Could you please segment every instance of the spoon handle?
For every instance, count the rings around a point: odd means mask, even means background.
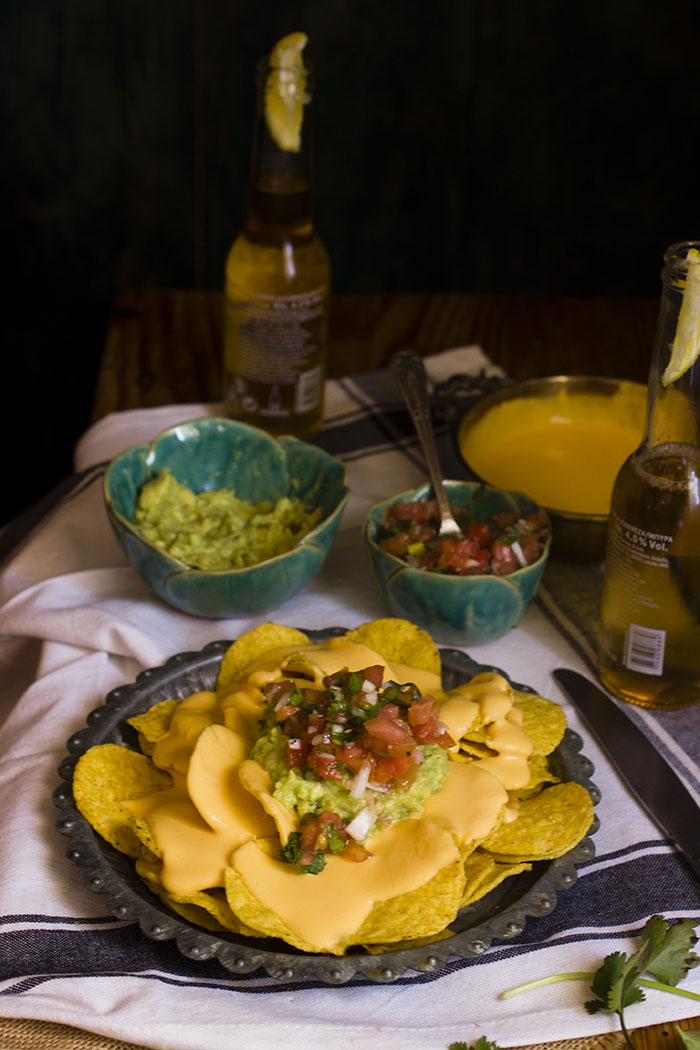
[[[460,530],[450,511],[449,500],[443,484],[435,439],[431,421],[426,373],[422,358],[413,351],[407,350],[395,353],[391,360],[391,368],[410,413],[424,453],[427,468],[433,491],[439,507],[441,521],[440,536],[455,533],[459,534]]]

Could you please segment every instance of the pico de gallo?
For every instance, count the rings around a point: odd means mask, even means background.
[[[269,704],[262,724],[263,736],[281,735],[286,769],[302,779],[327,784],[330,800],[342,799],[341,813],[326,807],[301,815],[299,830],[291,834],[281,852],[281,858],[295,865],[299,871],[314,874],[323,869],[327,853],[342,854],[344,859],[361,862],[369,855],[362,843],[372,831],[391,822],[392,801],[398,799],[411,810],[421,809],[424,799],[441,785],[447,768],[446,749],[455,746],[439,717],[435,699],[412,684],[383,683],[384,667],[380,664],[352,672],[347,668],[323,678],[321,688],[304,685],[297,675],[268,683],[261,689]],[[417,799],[411,799],[412,788],[428,765],[432,769],[415,791]]]
[[[486,521],[475,520],[473,508],[450,506],[451,511],[462,533],[461,537],[439,537],[440,518],[437,500],[420,500],[412,502],[403,501],[392,504],[385,510],[380,523],[377,543],[381,548],[416,568],[453,575],[507,575],[538,560],[542,554],[549,534],[547,517],[543,511],[520,517],[515,513],[501,513]]]

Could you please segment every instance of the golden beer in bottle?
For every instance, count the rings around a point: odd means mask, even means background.
[[[646,432],[641,444],[622,465],[613,489],[605,562],[597,667],[603,684],[617,697],[646,707],[673,708],[700,700],[700,360],[700,241],[673,245],[664,255],[661,305],[649,381]]]
[[[322,426],[330,268],[326,250],[313,229],[312,211],[310,122],[311,82],[301,54],[307,37],[297,32],[279,42],[269,57],[258,64],[258,107],[245,226],[228,253],[225,276],[224,357],[224,397],[231,415],[275,434],[291,434],[307,440]]]

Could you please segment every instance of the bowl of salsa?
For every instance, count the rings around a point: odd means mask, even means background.
[[[393,615],[403,617],[423,627],[441,642],[460,645],[482,643],[499,639],[520,623],[538,588],[551,546],[551,527],[548,514],[528,496],[473,482],[446,480],[445,486],[454,516],[461,529],[460,536],[440,537],[438,509],[429,484],[397,495],[371,507],[364,522],[363,536],[369,560],[379,587]]]

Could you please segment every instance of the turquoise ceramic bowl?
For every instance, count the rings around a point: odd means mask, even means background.
[[[519,624],[537,590],[549,553],[551,534],[541,557],[537,561],[506,576],[454,576],[414,568],[380,548],[376,542],[383,511],[391,504],[402,501],[413,501],[433,497],[430,484],[419,487],[372,506],[364,522],[364,540],[378,584],[393,615],[407,619],[427,630],[436,641],[456,645],[478,644],[493,641],[503,636]],[[479,517],[483,519],[502,512],[516,511],[521,517],[541,509],[524,494],[503,491],[475,483],[449,480],[444,483],[451,503],[458,506],[469,506],[479,491]]]
[[[257,428],[224,418],[203,418],[177,425],[163,432],[153,442],[126,450],[111,462],[104,478],[104,498],[109,519],[118,540],[134,568],[159,597],[181,611],[202,617],[227,618],[265,612],[285,602],[306,586],[324,563],[349,496],[344,465],[317,447],[291,437],[275,439]],[[197,492],[218,488],[231,488],[238,497],[256,503],[288,495],[297,497],[310,506],[323,508],[323,520],[290,551],[250,567],[221,571],[204,571],[186,566],[140,534],[132,523],[140,488],[165,467],[183,484]]]

